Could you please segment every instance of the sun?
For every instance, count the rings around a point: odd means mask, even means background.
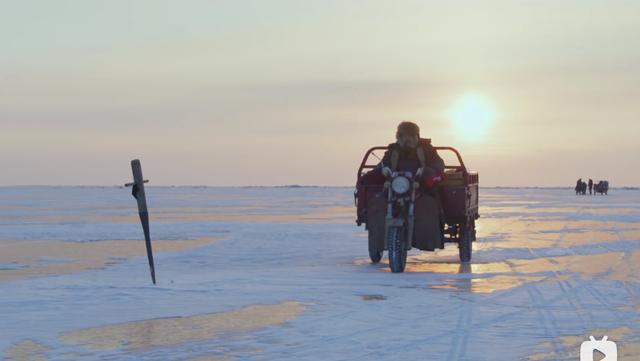
[[[447,114],[447,116],[451,123],[454,134],[466,141],[476,142],[481,141],[486,137],[494,123],[496,118],[496,113],[492,104],[488,98],[477,94],[466,94],[456,99]]]

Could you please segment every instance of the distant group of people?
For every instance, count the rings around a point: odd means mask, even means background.
[[[590,195],[595,195],[599,193],[606,195],[608,192],[609,184],[607,180],[602,180],[595,184],[592,179],[588,179],[588,183],[583,181],[581,177],[577,181],[575,189],[576,195],[586,195],[587,189]]]

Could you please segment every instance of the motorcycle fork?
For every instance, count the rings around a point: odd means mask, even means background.
[[[385,250],[389,250],[388,240],[389,228],[393,226],[396,227],[402,226],[404,223],[402,218],[395,218],[393,214],[393,207],[394,203],[393,196],[393,191],[390,186],[390,182],[386,182],[385,187],[387,190],[388,197],[387,202],[387,210],[385,220],[385,236],[384,238],[385,246],[384,245]]]
[[[415,183],[412,187],[411,192],[410,203],[409,203],[406,222],[405,219],[399,217],[395,218],[393,215],[393,192],[388,186],[388,195],[387,210],[385,222],[385,249],[388,249],[387,238],[388,231],[390,226],[401,227],[406,226],[404,237],[406,242],[407,249],[411,249],[413,240],[414,216],[414,209],[416,190],[416,186]]]

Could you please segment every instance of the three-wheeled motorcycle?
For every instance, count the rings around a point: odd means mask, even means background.
[[[413,247],[426,251],[444,248],[444,243],[458,243],[460,262],[467,262],[471,261],[472,245],[476,238],[475,221],[479,218],[478,207],[478,173],[467,169],[458,151],[451,147],[433,147],[439,154],[452,151],[459,164],[445,164],[445,172],[442,182],[433,189],[421,189],[420,183],[416,181],[420,175],[409,172],[394,172],[387,174],[385,184],[367,184],[361,181],[363,176],[378,165],[380,158],[375,152],[383,153],[389,147],[377,146],[369,149],[365,154],[358,170],[356,188],[354,195],[357,212],[357,226],[364,224],[368,234],[369,255],[372,263],[378,263],[382,258],[384,251],[388,252],[390,270],[395,273],[404,271],[407,258],[407,251]]]

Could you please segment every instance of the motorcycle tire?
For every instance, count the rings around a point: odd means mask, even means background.
[[[389,227],[387,234],[388,255],[390,268],[392,273],[402,273],[405,269],[407,257],[407,246],[404,240],[404,227]]]
[[[458,241],[459,251],[459,258],[462,263],[467,263],[471,261],[472,249],[472,239],[475,238],[475,228],[471,225],[465,225],[462,225]],[[472,231],[471,227],[474,228]]]

